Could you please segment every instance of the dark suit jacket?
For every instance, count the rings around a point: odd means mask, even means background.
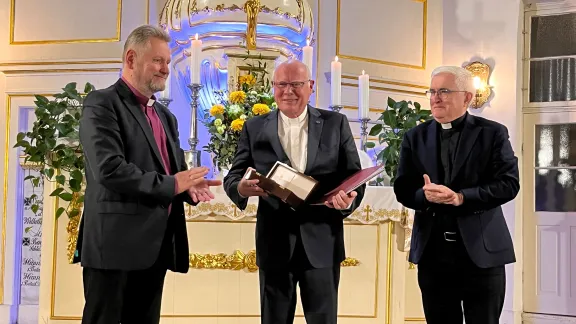
[[[85,97],[80,126],[80,140],[84,150],[86,173],[86,186],[83,216],[81,220],[77,248],[79,254],[75,261],[81,261],[81,266],[102,269],[137,270],[151,267],[158,258],[168,222],[175,233],[171,240],[174,259],[169,269],[179,272],[188,272],[188,244],[183,201],[192,202],[186,191],[175,197],[175,177],[166,174],[152,130],[143,110],[126,84],[120,79],[117,83],[105,89],[93,91]],[[187,169],[183,152],[179,146],[179,137],[176,117],[165,107],[155,102],[154,107],[166,131],[172,174]],[[168,208],[171,204],[171,214],[169,218]]]
[[[465,202],[460,206],[432,204],[427,201],[422,188],[424,184],[423,175],[427,173],[433,183],[440,183],[438,172],[441,163],[438,158],[437,141],[437,121],[431,121],[421,124],[406,133],[401,146],[399,167],[394,189],[398,201],[407,207],[415,210],[415,216],[409,260],[414,263],[419,262],[429,239],[434,216],[438,213],[453,215],[456,219],[464,245],[471,259],[478,267],[485,268],[515,262],[513,243],[503,215],[501,205],[514,199],[519,191],[519,178],[518,163],[510,143],[507,129],[503,124],[470,115],[466,118],[457,149],[452,175],[451,189],[456,192],[462,192]]]
[[[359,205],[363,197],[365,185],[356,190],[358,194],[349,210],[341,211],[322,206],[303,206],[295,212],[280,200],[272,196],[260,198],[257,212],[256,237],[257,265],[262,268],[273,267],[286,267],[292,256],[298,236],[300,237],[311,265],[316,268],[331,267],[337,265],[345,259],[343,232],[343,219],[350,215]],[[320,182],[309,200],[333,189],[348,176],[361,169],[359,157],[347,118],[341,114],[308,106],[308,152],[305,173]],[[247,121],[242,130],[233,164],[228,174],[224,179],[224,187],[231,200],[242,210],[247,206],[247,199],[240,196],[237,190],[238,183],[245,173],[248,167],[252,167],[262,174],[266,174],[278,160],[290,165],[289,159],[282,147],[278,134],[278,112],[274,111],[266,115],[255,117]]]

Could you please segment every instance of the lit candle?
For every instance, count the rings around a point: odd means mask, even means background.
[[[198,39],[198,35],[196,32],[195,39],[191,40],[190,55],[190,76],[192,84],[200,84],[200,67],[201,69],[200,57],[202,46],[202,41]]]
[[[359,76],[358,81],[359,90],[358,118],[363,119],[368,118],[369,114],[369,75],[363,70],[361,75]]]
[[[168,69],[169,73],[166,80],[165,84],[165,88],[161,93],[160,97],[163,98],[171,98],[170,94],[171,82],[171,76],[172,68],[171,70],[172,65],[171,61],[169,64],[168,62]]]
[[[334,106],[341,105],[341,78],[342,64],[338,61],[338,57],[336,55],[335,59],[331,63],[331,105]]]
[[[313,50],[312,46],[310,46],[310,40],[307,40],[307,45],[302,48],[302,61],[309,69],[312,74]]]

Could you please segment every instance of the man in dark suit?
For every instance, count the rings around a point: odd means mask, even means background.
[[[500,206],[514,199],[519,191],[519,174],[517,161],[510,143],[507,128],[499,123],[468,114],[466,109],[474,97],[475,91],[471,72],[459,67],[440,67],[433,71],[431,85],[428,95],[434,120],[423,123],[406,133],[401,146],[399,167],[394,189],[398,201],[407,207],[416,210],[409,261],[418,264],[418,280],[421,292],[427,324],[461,324],[464,316],[467,324],[498,324],[505,296],[505,264],[516,262],[513,243]]]
[[[294,211],[279,199],[266,194],[257,185],[257,180],[246,180],[243,176],[250,168],[266,175],[278,160],[319,181],[318,188],[312,199],[335,188],[341,181],[361,168],[356,146],[346,116],[335,112],[317,109],[307,105],[313,86],[309,71],[303,63],[298,61],[289,61],[278,66],[274,74],[274,95],[279,109],[266,115],[255,117],[246,122],[241,133],[235,158],[231,169],[224,180],[224,187],[229,197],[241,209],[245,209],[249,196],[259,196],[256,227],[256,250],[259,269],[261,308],[261,323],[266,324],[293,324],[296,301],[296,285],[299,281],[303,309],[307,324],[332,324],[337,322],[337,302],[340,273],[340,264],[345,258],[343,234],[343,219],[350,215],[359,205],[364,193],[365,185],[347,195],[342,190],[331,202],[318,206],[306,205]]]
[[[83,268],[85,303],[82,324],[107,324],[118,323],[159,324],[163,285],[167,269],[183,273],[187,272],[189,256],[183,201],[192,204],[213,199],[209,187],[222,182],[203,179],[209,169],[200,167],[187,170],[183,152],[179,146],[179,136],[176,118],[167,108],[156,102],[153,93],[163,90],[169,73],[170,51],[168,46],[169,36],[159,27],[146,25],[137,28],[128,37],[124,49],[122,78],[108,88],[91,92],[85,99],[80,125],[80,140],[84,150],[86,169],[86,187],[84,211],[80,226],[76,262],[80,261]]]

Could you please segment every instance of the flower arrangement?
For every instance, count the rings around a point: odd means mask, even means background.
[[[210,139],[208,144],[204,146],[204,150],[212,154],[214,165],[221,171],[230,167],[236,152],[238,140],[244,124],[249,119],[260,115],[264,115],[277,108],[271,89],[265,68],[266,64],[250,69],[248,74],[238,77],[237,90],[228,94],[228,91],[222,90],[215,91],[216,102],[209,110],[205,112],[203,123],[207,128],[210,135]]]

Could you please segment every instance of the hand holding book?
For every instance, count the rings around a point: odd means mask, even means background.
[[[347,194],[347,193],[342,190],[340,190],[337,195],[332,196],[330,200],[326,200],[324,203],[325,206],[339,210],[341,210],[348,209],[354,200],[357,195],[357,191],[352,191]]]

